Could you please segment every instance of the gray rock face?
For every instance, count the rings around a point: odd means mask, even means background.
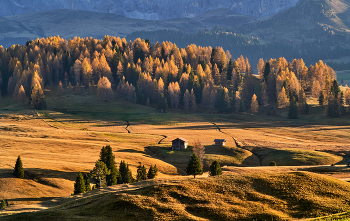
[[[234,12],[255,17],[263,17],[278,13],[280,11],[293,6],[299,1],[297,0],[0,0],[0,16],[8,16],[39,11],[62,9],[72,9],[119,14],[131,18],[135,18],[153,20],[161,20],[175,18],[190,18],[209,10],[221,8],[229,8]]]

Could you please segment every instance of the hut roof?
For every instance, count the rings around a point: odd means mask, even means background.
[[[215,139],[214,142],[226,142],[226,140],[224,139]]]
[[[177,138],[172,141],[181,140],[185,142],[186,142],[190,141],[184,138],[180,137],[181,138]]]

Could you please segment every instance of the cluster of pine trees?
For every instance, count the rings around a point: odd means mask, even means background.
[[[301,113],[307,113],[306,93],[318,98],[322,94],[324,101],[328,101],[331,90],[331,86],[336,77],[334,70],[321,61],[307,67],[302,59],[295,59],[290,63],[284,58],[266,60],[260,59],[257,66],[258,76],[254,74],[248,59],[241,56],[234,60],[229,51],[225,51],[220,47],[203,47],[192,44],[183,49],[170,42],[166,42],[151,44],[149,40],[138,39],[128,42],[123,38],[107,36],[101,40],[90,38],[75,38],[68,41],[57,36],[28,42],[25,46],[13,46],[7,49],[0,47],[1,88],[2,94],[10,95],[20,102],[24,102],[25,97],[29,97],[32,107],[40,109],[45,107],[43,88],[55,90],[60,94],[66,91],[80,93],[84,90],[93,93],[97,90],[97,96],[106,101],[112,100],[115,92],[119,98],[135,103],[154,106],[161,110],[171,109],[183,109],[189,111],[205,110],[213,112],[228,113],[251,111],[253,113],[259,112],[259,107],[271,104],[283,108],[288,107],[294,98]],[[332,102],[322,102],[326,106]]]
[[[157,176],[158,172],[156,165],[151,165],[147,173],[146,167],[140,163],[139,167],[138,165],[136,180],[132,175],[132,172],[130,171],[129,166],[125,161],[121,161],[119,168],[117,168],[114,155],[111,146],[107,145],[102,148],[100,154],[100,160],[96,161],[95,166],[92,171],[88,174],[83,174],[79,172],[74,185],[74,194],[84,193],[91,190],[90,182],[90,178],[96,179],[96,184],[95,188],[110,186],[119,184],[136,182],[148,179],[153,179]]]
[[[186,173],[189,175],[193,175],[195,179],[196,175],[202,175],[203,173],[203,171],[202,164],[200,159],[195,152],[194,152],[190,158],[190,159],[186,168]],[[216,160],[211,163],[209,170],[209,176],[214,176],[221,175],[222,173],[221,167],[218,161]]]

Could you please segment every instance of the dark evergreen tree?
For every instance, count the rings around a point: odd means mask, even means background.
[[[2,209],[8,206],[9,205],[7,200],[2,200],[0,203],[0,209]]]
[[[243,100],[244,99],[240,99],[240,103],[239,112],[242,112],[240,113],[245,112],[245,108]]]
[[[132,183],[133,180],[131,170],[130,172],[129,166],[124,162],[126,161],[121,161],[119,168],[120,173],[121,177],[122,183]]]
[[[222,175],[222,172],[221,167],[217,160],[216,160],[210,165],[209,174],[211,176]]]
[[[199,159],[195,152],[191,157],[187,166],[186,173],[189,175],[193,175],[195,179],[196,174],[197,175],[199,175],[203,174],[203,172],[201,164]]]
[[[341,92],[340,88],[336,80],[333,80],[332,85],[330,91],[335,98],[337,98],[339,93]]]
[[[105,177],[110,174],[110,170],[109,170],[104,162],[100,161],[96,161],[95,166],[91,172],[90,170],[90,174],[92,178],[96,178],[98,181],[97,187],[98,186],[100,188],[104,186],[105,186]]]
[[[15,166],[14,171],[14,175],[18,178],[19,178],[23,179],[24,177],[24,171],[22,162],[20,156],[18,156]]]
[[[236,100],[235,98],[236,96],[234,91],[231,91],[230,95],[230,99],[229,112],[232,113],[236,112]]]
[[[336,80],[333,80],[332,86],[331,87],[330,92],[327,98],[328,98],[328,104],[326,107],[325,112],[326,116],[332,118],[341,117],[342,112],[343,108],[343,99],[341,91],[339,86]]]
[[[82,174],[80,173],[82,172],[79,172],[74,185],[74,194],[78,194],[86,192],[86,188],[84,179]]]
[[[266,83],[267,85],[268,83],[267,84],[268,81],[268,77],[270,73],[270,63],[267,61],[265,61],[265,65],[263,75],[264,73],[264,79]]]
[[[289,109],[288,118],[291,119],[298,119],[299,117],[298,112],[298,108],[297,103],[295,97],[292,97],[290,100],[289,105]]]
[[[106,182],[107,186],[110,186],[115,185],[119,183],[121,183],[121,177],[119,172],[117,168],[116,169],[115,156],[113,155],[113,151],[110,145],[109,145],[102,148],[100,154],[100,161],[104,162],[109,170],[110,170],[110,174],[106,176]]]
[[[320,95],[318,101],[319,101],[319,105],[323,106],[324,102],[324,95],[322,90],[320,93]]]
[[[218,106],[218,112],[221,113],[225,113],[229,112],[230,104],[230,100],[229,96],[226,92],[225,89],[222,89],[220,93],[219,91]]]
[[[233,62],[232,58],[231,58],[228,65],[227,69],[227,73],[226,78],[227,76],[227,81],[230,81],[232,77],[232,72],[234,68]]]
[[[85,191],[87,192],[88,191],[91,191],[90,180],[89,175],[88,174],[84,174]]]
[[[340,117],[340,112],[341,108],[337,100],[333,95],[334,94],[330,94],[328,97],[328,104],[325,109],[325,115],[330,118],[335,118]]]
[[[141,162],[139,162],[139,166],[137,168],[137,181],[139,181],[146,180],[147,178],[147,173],[146,169],[144,165],[141,165]]]
[[[151,165],[149,170],[147,174],[147,178],[150,179],[154,179],[158,174],[158,169],[155,164],[154,168],[152,165]]]
[[[162,112],[166,112],[167,108],[167,101],[163,93],[162,92],[159,96],[158,100],[157,101],[157,109],[161,111]]]

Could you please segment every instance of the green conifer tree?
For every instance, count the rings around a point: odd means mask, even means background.
[[[125,161],[121,161],[119,168],[120,173],[121,177],[122,183],[132,183],[133,180],[131,171],[130,170],[128,165],[127,165]]]
[[[325,98],[324,100],[324,94],[322,90],[320,93],[320,95],[318,101],[319,101],[319,105],[322,106],[323,106],[324,102]]]
[[[263,74],[264,78],[264,81],[267,82],[268,82],[268,76],[270,73],[270,63],[267,61],[265,61],[265,65]]]
[[[104,181],[106,176],[110,174],[110,170],[109,170],[104,162],[100,161],[96,161],[95,166],[91,172],[90,173],[91,177],[94,178],[98,179],[98,187],[102,187],[106,185],[101,182]]]
[[[106,176],[106,182],[107,186],[110,186],[115,185],[119,183],[121,183],[121,177],[119,172],[117,168],[116,169],[115,156],[113,155],[113,151],[110,145],[107,145],[101,149],[100,156],[100,161],[104,162],[109,170],[110,170],[110,174]]]
[[[295,97],[292,97],[290,100],[289,104],[289,108],[288,117],[290,119],[297,119],[299,118],[298,109],[297,103]]]
[[[158,174],[158,169],[155,164],[155,166],[153,166],[151,165],[147,174],[147,178],[150,179],[154,179]]]
[[[8,206],[9,205],[7,200],[2,200],[0,203],[0,209],[2,209]]]
[[[84,178],[85,188],[86,193],[87,191],[91,191],[90,181],[89,176],[88,174],[84,174]]]
[[[167,108],[167,101],[163,93],[161,93],[158,98],[157,103],[157,109],[161,111],[162,112],[166,112]]]
[[[221,175],[222,173],[221,167],[217,160],[215,160],[210,166],[209,175],[212,176]]]
[[[203,174],[202,167],[199,159],[195,152],[191,157],[187,166],[186,173],[189,175],[194,175],[194,179],[196,175],[200,175]]]
[[[86,188],[84,179],[82,174],[80,173],[82,172],[79,172],[74,185],[74,194],[78,194],[86,192]]]
[[[245,113],[245,108],[244,104],[243,99],[240,99],[240,103],[239,112],[243,113],[244,111]]]
[[[24,177],[24,171],[22,162],[20,156],[18,156],[17,160],[15,165],[14,174],[17,178],[19,178],[23,179]]]
[[[146,180],[147,178],[147,172],[145,166],[140,163],[142,162],[139,162],[139,166],[136,168],[138,168],[137,171],[137,181],[139,181]]]

